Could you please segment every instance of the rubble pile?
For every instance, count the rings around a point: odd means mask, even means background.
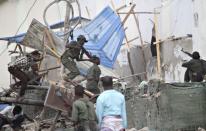
[[[151,130],[165,130],[169,131],[180,130],[185,130],[190,131],[197,130],[199,127],[206,128],[206,117],[204,112],[206,109],[206,83],[177,83],[169,84],[158,81],[153,81],[148,83],[148,96],[141,94],[134,96],[128,101],[127,106],[128,113],[129,121],[129,126],[138,129],[142,128],[147,127]]]

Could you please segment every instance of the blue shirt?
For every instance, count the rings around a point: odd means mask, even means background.
[[[107,90],[100,94],[100,95],[97,99],[96,108],[96,112],[99,124],[100,127],[102,120],[104,116],[109,116],[120,115],[123,120],[123,123],[122,123],[125,129],[127,126],[127,121],[126,112],[125,99],[123,95],[119,92],[115,90]]]

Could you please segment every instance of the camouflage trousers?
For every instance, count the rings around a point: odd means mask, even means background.
[[[69,58],[70,59],[66,59],[68,60],[61,63],[64,65],[65,69],[66,68],[71,72],[67,74],[68,78],[72,80],[73,79],[77,76],[80,75],[80,72],[76,65],[76,64],[73,59]]]
[[[79,124],[75,126],[74,131],[98,131],[97,122],[95,121],[83,121],[85,122],[80,122]]]
[[[79,122],[74,128],[74,131],[90,131],[89,124],[89,122],[87,121],[81,121],[83,122]]]

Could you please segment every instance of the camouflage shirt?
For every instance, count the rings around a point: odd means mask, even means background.
[[[80,59],[80,54],[82,50],[82,46],[75,41],[74,41],[70,42],[70,43],[67,47],[64,53],[62,54],[61,58],[62,62],[67,61],[69,57],[70,58],[75,59]]]
[[[87,79],[87,84],[86,85],[87,89],[91,89],[98,88],[98,84],[100,75],[101,75],[101,71],[98,65],[94,64],[93,65],[93,66],[88,69],[87,76],[86,75]]]
[[[72,110],[72,121],[77,122],[85,121],[89,120],[93,120],[91,121],[95,120],[96,122],[97,118],[95,112],[94,106],[93,103],[91,103],[88,99],[84,98],[81,98],[77,100],[73,103]]]

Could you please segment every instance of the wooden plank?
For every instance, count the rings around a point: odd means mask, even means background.
[[[124,5],[122,6],[117,9],[116,8],[116,12],[118,12],[123,9],[127,7],[128,6]]]
[[[134,38],[128,41],[128,44],[134,41],[135,40],[139,39],[138,35],[137,37]]]
[[[129,67],[130,67],[130,71],[131,71],[132,76],[134,74],[134,68],[133,69],[132,62],[131,62],[130,47],[126,33],[125,33],[125,40],[126,40],[126,44],[128,49],[128,52],[127,52],[127,59],[128,59]],[[112,5],[115,10],[115,6],[114,6],[114,3],[113,0],[111,2],[112,2]],[[118,14],[118,12],[117,13],[119,17],[121,16]],[[117,9],[116,11],[118,11]],[[123,24],[123,26],[125,25]],[[124,7],[124,6],[121,6]],[[125,32],[125,29],[124,32]],[[129,14],[128,14],[129,15]],[[128,16],[129,17],[129,16]]]
[[[91,16],[89,10],[87,6],[85,6],[88,16],[89,19],[91,19]]]
[[[158,15],[154,14],[154,22],[155,28],[156,42],[157,57],[157,67],[158,75],[161,79],[161,66],[160,51],[160,44],[159,39],[160,41],[158,31],[158,25],[156,24],[158,24],[157,20],[157,16]],[[156,12],[155,8],[154,11],[155,12]]]
[[[126,33],[125,32],[125,36],[126,44],[128,49],[127,54],[128,62],[132,76],[135,72],[134,71],[134,69],[132,65],[130,51],[130,47]]]
[[[131,12],[131,14],[161,14],[158,12]],[[127,14],[129,12],[118,12],[118,14]]]
[[[56,52],[57,52],[55,43],[54,42],[48,29],[46,27],[45,32],[47,37],[49,41],[50,46],[51,44],[51,49],[55,51]]]
[[[135,4],[133,5],[132,6],[129,11],[128,14],[127,14],[122,22],[123,26],[124,25],[126,21],[129,17],[131,13],[135,7],[136,5]],[[117,11],[118,13],[118,10]]]
[[[125,36],[126,44],[128,49],[127,56],[128,62],[132,76],[134,73],[134,69],[132,65],[130,51],[130,47],[129,42],[127,36],[127,35],[125,32]],[[135,7],[135,5],[133,5],[129,12],[127,14],[124,20],[123,21],[125,21],[124,23],[122,21],[123,26],[125,25],[123,24],[125,23],[130,14],[129,15],[130,11],[133,11],[131,9]],[[125,8],[125,6],[123,6],[115,11],[117,12],[117,13],[120,18],[120,15],[118,13],[119,10]],[[112,1],[113,8],[115,8],[113,0]]]
[[[133,14],[135,21],[138,31],[141,44],[142,48],[141,49],[143,57],[144,63],[143,67],[144,65],[144,71],[147,72],[146,67],[146,60],[143,48],[144,43],[142,37],[142,36],[139,25],[139,21],[138,17],[134,14]],[[145,74],[145,78],[147,81],[147,74]],[[134,13],[134,10],[133,11]]]

